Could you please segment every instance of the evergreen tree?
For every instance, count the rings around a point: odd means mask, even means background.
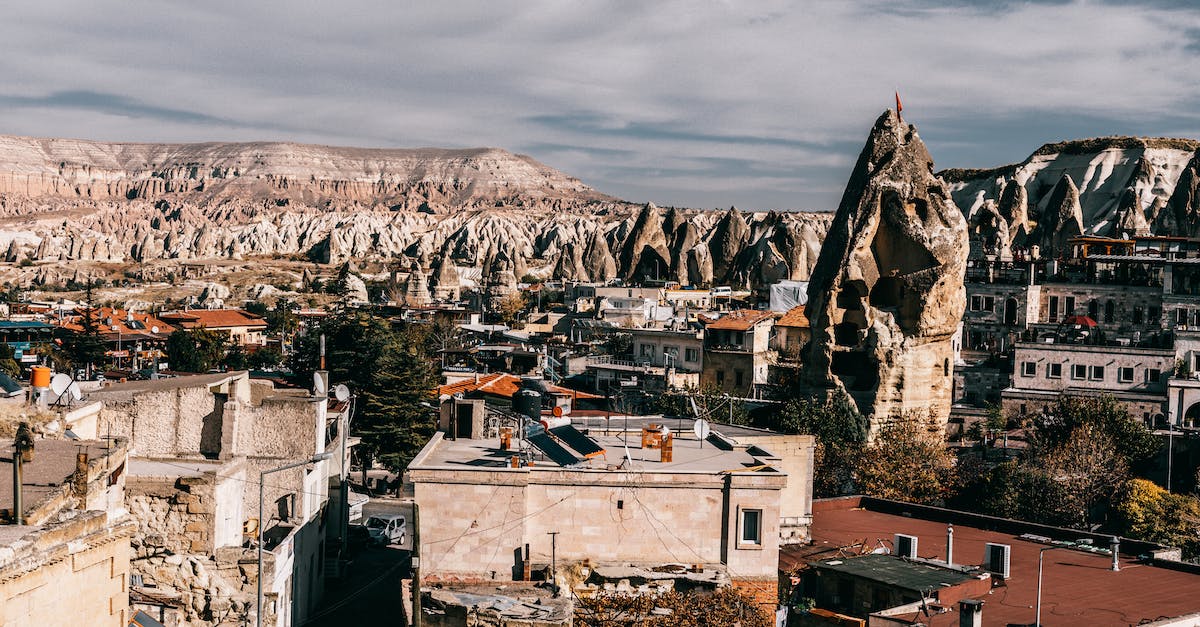
[[[169,365],[171,369],[188,372],[206,372],[218,366],[226,353],[227,336],[201,327],[195,329],[174,331],[167,339],[166,350]]]
[[[420,404],[433,400],[433,390],[437,384],[437,372],[425,346],[425,339],[419,331],[410,329],[395,335],[384,347],[376,363],[374,371],[361,390],[356,426],[362,441],[363,452],[393,471],[402,471],[436,430],[433,410]]]
[[[98,320],[99,312],[93,308],[93,282],[88,280],[85,297],[89,308],[82,312],[81,321],[82,331],[78,333],[68,333],[63,339],[64,351],[69,361],[76,367],[90,369],[96,366],[103,366],[106,361],[107,343],[100,333],[100,329]]]

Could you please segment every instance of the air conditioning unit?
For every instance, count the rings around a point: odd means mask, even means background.
[[[917,551],[918,537],[904,534],[894,534],[893,551],[894,554],[908,559],[917,559]]]
[[[1010,562],[1011,548],[1009,545],[990,543],[986,543],[982,569],[1007,580],[1010,573]]]

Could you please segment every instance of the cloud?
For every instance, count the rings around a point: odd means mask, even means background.
[[[0,29],[0,132],[135,141],[177,141],[281,139],[364,146],[500,146],[528,154],[614,195],[666,205],[833,208],[869,126],[899,88],[908,119],[918,124],[940,167],[985,166],[1020,160],[1044,141],[1115,133],[1168,134],[1171,130],[1200,128],[1200,77],[1190,70],[1200,58],[1200,13],[1188,2],[874,0],[858,2],[556,2],[441,2],[406,6],[381,0],[346,3],[228,2],[211,3],[21,3],[9,8]]]

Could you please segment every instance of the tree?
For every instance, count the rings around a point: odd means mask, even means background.
[[[773,423],[760,425],[788,434],[811,434],[817,438],[817,447],[814,456],[814,493],[819,497],[836,496],[851,493],[854,489],[854,465],[867,438],[868,423],[845,392],[839,391],[825,399],[806,397],[794,398],[786,402]]]
[[[271,369],[280,365],[284,359],[282,354],[278,349],[271,347],[264,347],[248,355],[247,366],[253,370],[262,370]]]
[[[1066,443],[1078,428],[1086,425],[1092,428],[1094,433],[1102,434],[1112,440],[1115,450],[1129,468],[1134,469],[1142,467],[1152,459],[1158,450],[1160,444],[1141,421],[1134,419],[1123,404],[1110,395],[1105,394],[1095,397],[1060,396],[1050,411],[1033,417],[1029,431],[1030,443],[1035,453],[1053,449]]]
[[[206,372],[216,367],[225,355],[227,335],[199,327],[194,329],[183,329],[175,331],[168,337],[165,349],[170,367],[175,370],[189,372]]]
[[[1082,424],[1073,431],[1064,443],[1030,460],[1037,467],[1043,468],[1051,480],[1061,487],[1061,493],[1051,505],[1056,509],[1062,521],[1072,526],[1087,528],[1092,521],[1092,510],[1102,502],[1107,502],[1128,477],[1128,468],[1123,457],[1118,451],[1112,438],[1092,424]]]
[[[515,292],[502,298],[497,305],[496,309],[496,313],[501,323],[510,327],[516,328],[527,305],[527,300],[526,295],[522,292]]]
[[[1131,479],[1125,483],[1115,501],[1114,507],[1116,518],[1123,534],[1136,538],[1182,548],[1187,557],[1194,557],[1200,554],[1200,499],[1189,495],[1172,494],[1152,482],[1142,479]]]
[[[754,598],[733,588],[721,588],[710,593],[696,590],[684,593],[672,591],[659,596],[615,593],[604,593],[577,599],[574,624],[580,627],[703,627],[714,626],[769,627],[775,624],[774,617],[767,613]]]
[[[932,417],[913,413],[906,414],[882,426],[874,441],[859,453],[855,467],[858,484],[862,492],[882,498],[928,504],[942,504],[954,491],[954,462],[944,443],[939,426]]]
[[[225,354],[220,360],[221,365],[227,370],[244,370],[248,367],[249,359],[247,354],[242,346],[237,343],[233,343],[228,349]]]
[[[606,335],[602,345],[605,354],[615,357],[622,358],[633,358],[633,338],[632,334],[625,332],[613,332]]]
[[[437,384],[437,372],[425,348],[425,339],[422,333],[413,328],[394,335],[383,348],[368,383],[361,389],[358,426],[364,452],[393,471],[403,470],[436,430],[433,410],[420,404],[433,400],[433,390]]]
[[[106,362],[107,343],[100,333],[98,321],[98,313],[92,308],[93,302],[93,283],[89,280],[87,284],[85,295],[89,308],[83,311],[81,317],[82,332],[76,333],[68,333],[63,339],[64,352],[69,361],[75,366],[90,369],[96,364]]]

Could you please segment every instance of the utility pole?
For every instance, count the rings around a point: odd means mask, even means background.
[[[551,581],[553,594],[557,597],[559,594],[557,579],[556,556],[556,537],[561,532],[556,531],[547,533],[551,535],[552,543],[552,554],[551,577]]]

